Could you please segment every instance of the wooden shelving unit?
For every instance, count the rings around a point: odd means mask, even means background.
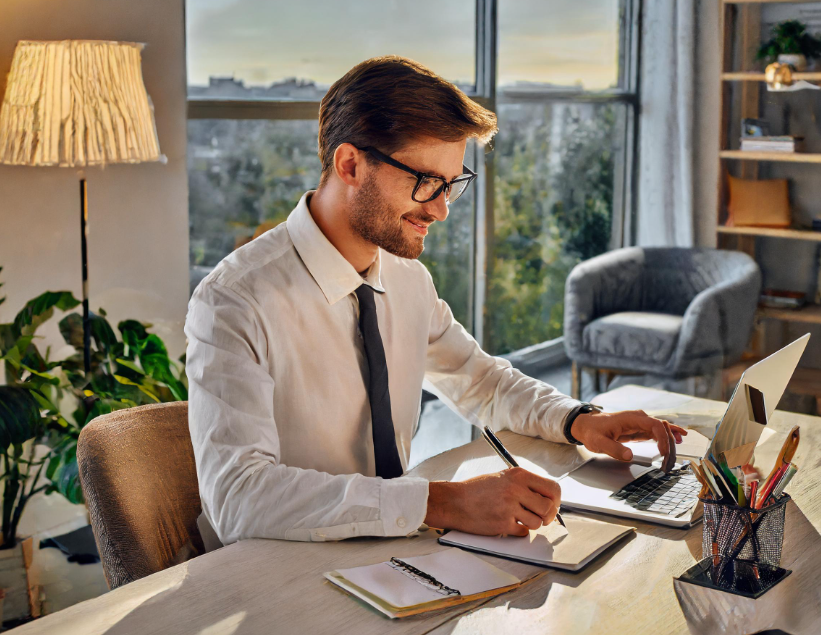
[[[761,82],[765,81],[765,73],[753,71],[744,71],[742,72],[725,72],[720,75],[723,81],[754,81]],[[821,81],[821,72],[797,72],[792,74],[793,81],[801,81],[816,82]]]
[[[759,308],[758,313],[759,317],[766,319],[772,319],[790,322],[821,325],[821,305],[814,305],[810,304],[798,309],[780,309],[764,307]]]
[[[815,153],[802,153],[798,152],[794,153],[782,152],[760,152],[736,150],[722,150],[719,154],[720,159],[728,159],[758,161],[771,161],[782,162],[805,163],[821,163],[821,154]]]
[[[749,179],[758,178],[760,163],[773,162],[821,165],[821,153],[792,153],[743,151],[730,149],[730,129],[731,117],[759,118],[760,93],[765,80],[764,72],[757,71],[736,71],[732,68],[752,68],[755,64],[755,55],[761,40],[761,5],[766,3],[785,2],[795,0],[722,0],[721,5],[722,56],[721,91],[719,170],[719,201],[717,213],[717,241],[720,247],[740,249],[755,257],[756,239],[781,238],[821,242],[821,234],[800,228],[778,229],[755,227],[727,227],[722,224],[728,196],[726,178],[729,162],[739,162],[738,177]],[[793,73],[794,79],[821,83],[821,72]],[[737,108],[733,109],[731,88],[734,82],[740,82],[740,105],[736,103]],[[819,0],[804,0],[808,2]]]
[[[761,93],[766,90],[765,75],[762,71],[740,70],[756,68],[755,55],[761,41],[761,6],[767,2],[794,2],[802,0],[721,0],[722,57],[720,121],[720,143],[717,159],[719,163],[719,190],[717,240],[719,247],[744,251],[755,258],[757,243],[774,239],[786,239],[821,243],[821,233],[799,228],[780,229],[761,227],[729,227],[722,225],[728,200],[726,176],[729,170],[736,176],[747,179],[759,179],[759,169],[768,162],[790,164],[821,165],[821,153],[797,153],[751,152],[731,149],[739,140],[729,138],[736,118],[760,118]],[[763,329],[767,324],[780,323],[784,345],[790,336],[789,325],[821,326],[821,305],[810,305],[797,309],[759,308],[757,314],[757,329],[751,347],[754,358],[744,360],[723,372],[734,376],[724,378],[734,383],[746,367],[773,351],[764,349]],[[789,390],[794,393],[814,396],[821,415],[821,370],[799,368],[790,383]],[[821,72],[795,72],[792,79],[821,84]],[[778,99],[779,93],[770,92],[770,99]],[[821,216],[821,203],[818,212]]]
[[[719,234],[743,236],[760,236],[821,242],[821,232],[799,229],[782,229],[762,227],[735,227],[719,226],[717,230]]]

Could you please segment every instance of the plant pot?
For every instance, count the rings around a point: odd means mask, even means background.
[[[29,600],[27,572],[22,542],[18,542],[14,547],[7,549],[0,549],[0,588],[5,590],[2,619],[5,621],[22,619],[31,616]]]
[[[807,68],[807,59],[805,55],[801,54],[779,54],[777,60],[779,63],[791,65],[796,72],[804,72]]]

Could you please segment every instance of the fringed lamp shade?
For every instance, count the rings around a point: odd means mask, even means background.
[[[160,152],[151,102],[146,92],[141,73],[141,44],[123,42],[67,40],[63,41],[20,41],[15,50],[0,116],[0,163],[18,165],[78,167],[122,163],[165,161]]]

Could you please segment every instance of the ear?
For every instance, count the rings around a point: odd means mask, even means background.
[[[364,181],[365,173],[367,169],[365,154],[350,143],[343,143],[338,146],[334,153],[334,170],[337,176],[347,185],[357,187],[361,185]]]

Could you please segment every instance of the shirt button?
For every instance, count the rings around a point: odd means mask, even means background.
[[[406,521],[403,517],[399,517],[396,521],[397,526],[403,529],[406,525]]]

